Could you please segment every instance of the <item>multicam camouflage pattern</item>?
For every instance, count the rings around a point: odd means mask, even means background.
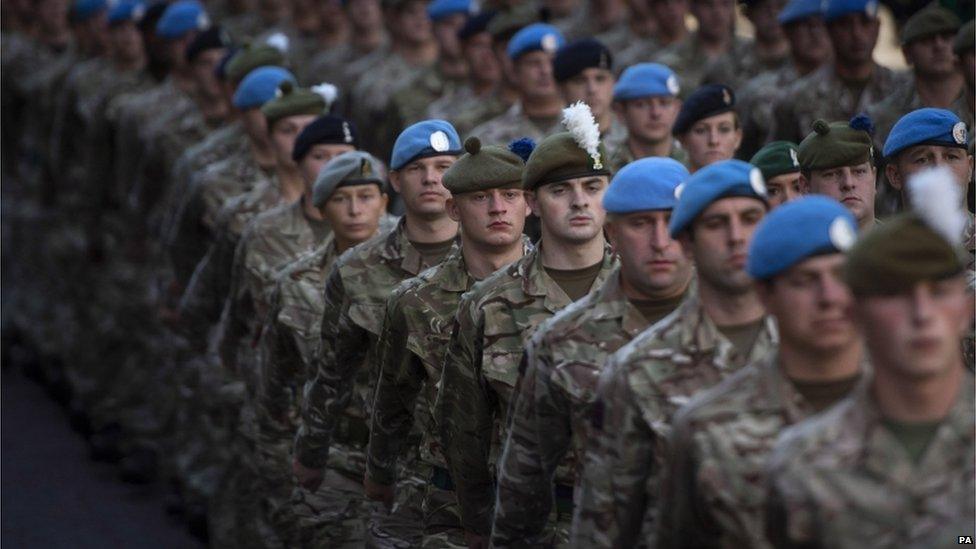
[[[479,95],[468,85],[460,85],[452,93],[446,94],[431,103],[426,112],[426,118],[444,119],[450,121],[460,136],[467,136],[472,129],[481,124],[502,114],[509,108],[494,90],[485,95]]]
[[[693,32],[683,40],[665,48],[658,53],[656,61],[670,67],[679,77],[681,88],[689,93],[704,83],[722,83],[734,88],[733,82],[759,74],[763,67],[754,54],[752,40],[734,36],[727,52],[716,58],[710,58],[702,48],[697,36],[697,32]]]
[[[390,104],[387,110],[388,116],[395,118],[397,133],[409,125],[427,118],[426,114],[429,106],[440,98],[451,94],[461,85],[461,81],[449,78],[443,74],[438,66],[434,65],[415,75],[395,93],[390,97]]]
[[[784,374],[775,355],[768,355],[760,363],[747,366],[718,385],[697,397],[675,415],[669,456],[659,508],[658,547],[769,547],[763,528],[765,497],[765,465],[779,434],[787,428],[813,415],[815,411]],[[868,378],[862,375],[861,384]]]
[[[893,90],[892,90],[880,101],[872,105],[866,110],[874,125],[875,131],[873,136],[877,150],[881,150],[892,128],[899,119],[908,113],[926,106],[918,94],[913,78],[908,78]],[[974,124],[974,116],[967,99],[967,92],[964,88],[956,99],[947,108],[954,113],[972,129]]]
[[[587,420],[599,373],[609,356],[649,326],[648,322],[621,291],[619,268],[612,272],[600,288],[564,309],[540,326],[525,349],[525,371],[520,374],[508,435],[498,467],[498,480],[491,542],[496,546],[511,546],[523,540],[532,545],[545,543],[547,518],[552,510],[553,481],[570,486],[575,486],[586,438]]]
[[[740,118],[743,135],[743,139],[737,154],[737,158],[749,159],[768,142],[773,122],[773,107],[775,103],[788,87],[800,77],[792,63],[775,70],[762,73],[752,78],[736,89],[736,110]]]
[[[634,547],[639,538],[652,541],[656,530],[655,511],[659,496],[660,473],[666,456],[672,415],[698,392],[712,386],[745,365],[759,360],[775,349],[778,343],[778,335],[773,319],[767,317],[748,356],[741,355],[708,317],[696,296],[690,296],[671,314],[613,354],[601,374],[594,404],[579,496],[573,522],[572,544],[582,547]]]
[[[840,548],[949,547],[958,545],[958,536],[973,536],[976,512],[972,495],[976,489],[976,430],[974,426],[974,378],[970,371],[963,374],[955,404],[942,422],[918,463],[914,463],[903,445],[887,428],[871,391],[858,391],[824,414],[787,430],[774,449],[766,472],[770,480],[766,511],[766,528],[769,541],[776,547],[835,547]]]
[[[320,468],[325,465],[331,443],[336,434],[338,418],[346,417],[352,401],[362,402],[354,419],[360,427],[357,432],[366,434],[371,394],[357,392],[356,387],[375,387],[376,370],[366,362],[367,355],[375,349],[380,333],[387,300],[392,290],[401,282],[416,275],[427,267],[417,249],[410,244],[405,231],[405,219],[401,219],[395,228],[349,250],[338,259],[327,280],[325,288],[325,307],[321,324],[321,347],[316,357],[315,374],[305,386],[301,425],[296,436],[296,457],[305,467]]]
[[[538,143],[547,136],[562,131],[563,127],[558,117],[547,127],[541,127],[523,114],[521,104],[516,102],[503,113],[479,125],[471,130],[470,134],[480,139],[483,143],[498,144],[502,145],[523,137],[531,138]]]
[[[864,112],[872,105],[881,101],[900,85],[903,76],[880,65],[875,65],[873,73],[862,91],[858,94],[846,86],[836,73],[833,63],[827,63],[818,69],[795,82],[778,97],[773,109],[773,129],[769,132],[773,140],[784,140],[800,143],[812,130],[813,121],[821,119],[831,122],[848,120],[858,113]]]
[[[628,164],[636,160],[625,138],[619,145],[611,149],[609,162],[611,171],[615,173]],[[668,157],[687,165],[687,153],[680,145],[680,144],[675,138],[672,142],[672,147]]]
[[[464,529],[482,535],[489,535],[493,511],[494,470],[506,436],[509,406],[514,392],[525,343],[540,324],[572,302],[542,266],[541,246],[518,261],[478,283],[461,299],[443,370],[435,411],[435,420],[440,428],[442,446],[457,493]],[[601,269],[592,287],[603,283],[616,265],[615,257],[607,245]]]
[[[388,53],[359,77],[352,88],[350,101],[351,117],[357,127],[363,129],[360,135],[361,149],[373,151],[379,158],[388,158],[397,135],[396,128],[390,125],[387,119],[387,108],[394,94],[423,72],[428,67],[411,65],[403,56],[396,53]]]

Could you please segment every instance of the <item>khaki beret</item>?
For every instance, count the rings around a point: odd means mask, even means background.
[[[372,184],[377,184],[385,193],[385,185],[384,181],[385,169],[381,161],[372,155],[364,151],[350,151],[339,155],[329,160],[321,169],[313,186],[312,202],[315,207],[322,207],[334,193],[336,189],[345,186]]]
[[[307,115],[323,115],[327,109],[326,101],[322,96],[306,88],[299,88],[289,81],[285,81],[280,84],[275,98],[270,100],[261,107],[261,111],[265,115],[269,127],[277,121],[290,116]]]
[[[599,162],[580,147],[570,132],[562,132],[547,137],[534,150],[527,161],[522,181],[523,190],[533,190],[545,184],[581,177],[605,175],[609,177],[608,159],[602,142],[599,146]]]
[[[873,148],[871,135],[868,130],[870,123],[864,116],[854,117],[850,123],[838,122],[831,123],[818,119],[813,123],[813,130],[798,146],[798,158],[801,169],[807,171],[857,165],[866,162],[873,162]]]
[[[955,34],[959,29],[961,24],[958,17],[947,9],[937,6],[932,6],[922,9],[913,15],[904,23],[901,34],[901,44],[905,45],[919,39],[938,34],[947,33]]]
[[[521,158],[509,149],[498,146],[483,146],[477,137],[469,137],[464,144],[465,153],[443,174],[443,184],[453,195],[496,188],[520,187],[525,163]]]

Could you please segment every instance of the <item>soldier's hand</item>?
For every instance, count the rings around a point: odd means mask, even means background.
[[[488,549],[488,537],[465,530],[465,538],[469,549]]]
[[[293,462],[293,472],[299,485],[308,490],[313,492],[317,490],[323,479],[323,471],[320,469],[308,468],[303,465],[296,459]]]
[[[383,503],[387,510],[391,510],[394,500],[394,487],[390,485],[384,485],[372,481],[367,474],[364,478],[363,482],[365,495],[371,500]]]

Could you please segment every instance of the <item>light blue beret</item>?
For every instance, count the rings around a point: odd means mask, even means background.
[[[435,22],[448,16],[459,13],[467,15],[472,12],[472,4],[471,0],[433,0],[427,7],[427,12],[430,19]]]
[[[418,122],[406,128],[397,138],[393,148],[390,166],[391,170],[398,170],[416,159],[433,156],[446,155],[458,156],[463,153],[461,142],[456,130],[449,122],[438,119],[432,119]]]
[[[232,99],[233,105],[240,110],[261,107],[265,103],[275,97],[279,85],[284,81],[289,81],[297,85],[297,80],[293,74],[282,67],[270,66],[265,66],[255,69],[247,74],[238,86]]]
[[[178,0],[167,7],[156,26],[156,34],[163,38],[170,39],[176,39],[193,30],[204,30],[210,26],[210,20],[203,6],[195,0]]]
[[[613,97],[614,101],[622,101],[654,96],[677,96],[680,91],[680,87],[677,76],[672,69],[665,65],[657,63],[638,63],[624,70],[614,88]]]
[[[812,17],[821,17],[823,14],[823,2],[820,0],[791,0],[782,10],[777,17],[779,24],[784,25]]]
[[[108,4],[106,0],[75,0],[71,7],[70,14],[71,21],[80,22],[85,21],[100,13],[108,8]]]
[[[818,195],[811,195],[787,203],[773,210],[764,217],[753,236],[749,249],[746,270],[749,275],[758,280],[769,279],[810,257],[823,254],[845,252],[853,245],[857,234],[857,223],[850,211],[834,199]]]
[[[533,51],[541,50],[553,54],[566,43],[561,32],[554,26],[543,23],[533,23],[523,28],[513,35],[507,46],[507,55],[514,61],[524,54]]]
[[[767,202],[767,192],[761,171],[756,167],[744,161],[732,159],[716,162],[697,171],[675,190],[677,202],[672,214],[669,226],[670,234],[675,237],[689,227],[696,217],[717,200],[728,197],[748,197]]]
[[[825,0],[825,6],[823,9],[823,14],[825,22],[829,22],[849,14],[862,13],[870,17],[876,17],[878,10],[878,0]]]
[[[108,16],[108,20],[109,24],[115,24],[127,21],[139,21],[145,13],[145,5],[141,1],[127,0],[121,0],[114,5],[110,10]]]
[[[313,186],[313,193],[312,202],[315,207],[322,207],[334,193],[337,188],[349,185],[356,185],[373,183],[378,185],[384,190],[384,176],[385,170],[380,160],[365,151],[351,151],[341,154],[329,160],[321,169]]]
[[[946,109],[934,108],[921,108],[906,114],[895,123],[885,142],[883,152],[886,159],[890,159],[909,147],[922,144],[932,144],[951,147],[967,148],[968,138],[966,125],[956,114]]]
[[[673,209],[676,203],[675,188],[690,176],[686,167],[674,159],[662,157],[649,157],[637,160],[626,165],[614,176],[603,198],[603,206],[608,213],[622,214],[643,211]]]

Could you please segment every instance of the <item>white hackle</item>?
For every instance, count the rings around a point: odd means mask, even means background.
[[[599,149],[600,137],[599,128],[589,106],[581,100],[563,109],[563,124],[572,135],[578,146],[589,154],[599,164]]]
[[[311,91],[321,96],[325,102],[327,108],[331,107],[334,102],[338,98],[339,92],[338,88],[334,85],[329,83],[319,83],[321,84],[311,86]]]
[[[930,227],[951,243],[957,243],[961,241],[967,220],[962,208],[962,191],[952,171],[944,166],[923,171],[911,177],[908,182],[909,197],[912,208],[923,220]]]
[[[284,34],[280,32],[276,32],[268,36],[266,40],[265,39],[266,44],[276,49],[283,54],[287,54],[290,44],[289,38]]]

